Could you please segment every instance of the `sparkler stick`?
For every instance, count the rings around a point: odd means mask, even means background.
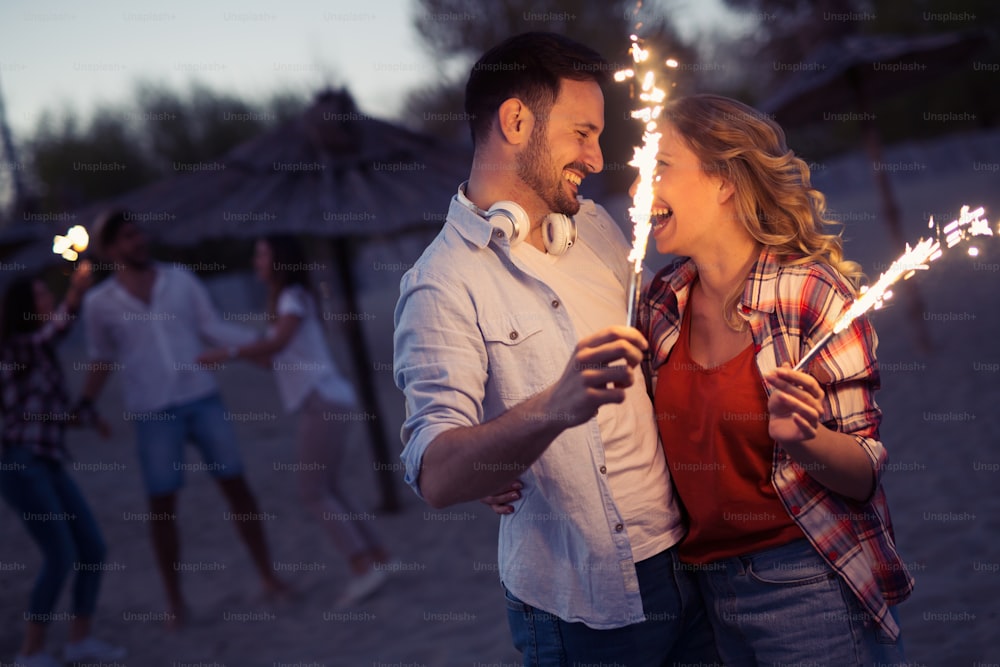
[[[988,221],[982,218],[985,211],[982,206],[970,212],[969,206],[962,205],[958,219],[951,222],[942,229],[935,224],[932,216],[929,221],[929,228],[936,231],[937,238],[922,239],[911,249],[908,243],[903,255],[893,262],[873,286],[862,290],[862,295],[846,308],[834,323],[833,329],[824,335],[800,360],[793,369],[800,371],[838,334],[849,327],[853,321],[870,310],[880,309],[892,296],[891,286],[898,281],[909,279],[919,270],[928,271],[930,263],[942,256],[941,235],[943,230],[946,248],[951,248],[961,242],[976,236],[994,236]],[[969,256],[978,256],[978,248],[969,247]]]
[[[614,78],[619,82],[635,78],[639,84],[639,100],[646,105],[631,112],[631,116],[644,122],[643,145],[635,148],[633,160],[628,164],[639,168],[639,181],[629,213],[633,224],[633,245],[627,259],[633,266],[628,292],[627,326],[634,326],[641,292],[642,263],[645,256],[651,225],[650,221],[653,198],[653,186],[658,144],[661,135],[656,131],[656,121],[662,110],[666,92],[657,86],[655,70],[647,66],[637,73],[641,65],[650,61],[650,51],[642,47],[640,38],[632,34],[630,51],[637,69],[627,69],[616,72]],[[677,62],[671,59],[664,63],[669,67],[677,67]]]

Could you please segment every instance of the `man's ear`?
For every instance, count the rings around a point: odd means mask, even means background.
[[[518,145],[524,142],[530,137],[535,119],[531,111],[518,98],[509,98],[502,103],[498,110],[498,126],[500,133],[508,143]]]

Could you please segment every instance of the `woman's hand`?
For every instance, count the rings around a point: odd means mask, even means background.
[[[797,444],[816,438],[824,393],[816,379],[805,373],[793,370],[787,363],[765,375],[764,379],[773,390],[768,398],[769,428],[770,437],[781,445],[788,444]]]
[[[85,259],[78,262],[71,274],[69,287],[66,294],[65,301],[67,308],[72,312],[76,312],[79,308],[85,291],[93,284],[92,263]]]

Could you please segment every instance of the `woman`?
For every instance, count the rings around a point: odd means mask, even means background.
[[[310,289],[306,260],[294,237],[277,235],[256,241],[253,261],[255,272],[268,289],[268,312],[274,319],[265,338],[240,348],[210,350],[198,358],[201,363],[213,363],[237,358],[266,363],[270,361],[285,408],[289,413],[298,412],[299,490],[307,507],[327,528],[335,547],[347,557],[353,576],[338,603],[341,607],[357,602],[374,592],[386,579],[386,552],[363,521],[356,519],[360,514],[352,510],[337,487],[337,480],[345,462],[345,445],[352,435],[351,411],[358,409],[354,390],[334,365],[323,336],[315,298]]]
[[[0,493],[24,524],[43,555],[43,565],[32,590],[24,639],[14,665],[21,667],[52,667],[62,664],[44,650],[46,631],[61,591],[70,571],[76,569],[72,599],[73,618],[63,658],[68,662],[114,660],[125,657],[125,650],[97,639],[91,635],[91,620],[96,606],[106,546],[89,505],[63,464],[69,457],[64,441],[66,425],[95,425],[106,438],[108,427],[91,411],[70,412],[64,377],[54,346],[68,332],[90,280],[89,264],[82,263],[74,273],[64,303],[56,309],[52,293],[41,279],[19,278],[10,285],[4,298],[0,324],[0,408],[3,418]]]
[[[720,96],[698,95],[673,101],[664,110],[654,186],[653,235],[658,251],[685,257],[656,274],[643,305],[639,327],[649,342],[650,378],[660,433],[673,480],[689,518],[689,532],[679,548],[679,557],[696,571],[723,661],[730,666],[768,664],[897,664],[903,656],[894,606],[908,597],[913,583],[898,555],[880,476],[887,457],[878,432],[881,413],[872,396],[879,383],[875,332],[864,316],[835,338],[803,373],[790,369],[831,327],[844,307],[855,297],[859,266],[842,258],[840,237],[825,231],[824,197],[810,186],[808,166],[787,149],[781,127],[750,107]]]

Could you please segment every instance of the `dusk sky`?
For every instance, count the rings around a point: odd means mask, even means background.
[[[0,42],[0,87],[11,127],[19,139],[34,128],[41,111],[71,107],[86,114],[102,103],[128,101],[134,81],[168,82],[182,88],[193,79],[221,90],[251,97],[285,89],[310,95],[325,85],[347,85],[364,111],[388,118],[398,113],[407,90],[434,78],[440,71],[412,28],[415,0],[373,0],[369,2],[321,2],[317,0],[288,0],[281,2],[222,0],[209,3],[189,0],[161,3],[109,0],[84,6],[67,0],[5,0],[0,6],[3,38]],[[720,1],[678,0],[669,4],[676,23],[686,35],[721,24],[732,30],[747,22],[725,13]],[[469,1],[470,12],[475,12],[476,2]]]

